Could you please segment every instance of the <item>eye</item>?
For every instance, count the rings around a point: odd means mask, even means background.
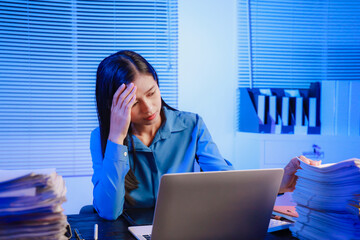
[[[155,91],[152,92],[148,94],[149,97],[154,95],[155,93]]]
[[[138,104],[138,101],[137,101],[132,105],[134,106]]]

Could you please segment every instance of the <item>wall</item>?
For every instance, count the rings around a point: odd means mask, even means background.
[[[195,1],[179,1],[179,109],[200,114],[203,118],[214,140],[217,144],[223,156],[230,161],[234,161],[234,144],[236,112],[237,61],[236,22],[236,0],[227,1],[217,0],[197,0]]]
[[[237,73],[236,48],[236,0],[225,1],[219,0],[196,0],[194,1],[179,1],[179,76],[178,80],[179,88],[179,110],[195,112],[202,116],[221,152],[225,158],[231,161],[234,159],[234,151],[236,100]],[[67,202],[62,205],[66,214],[77,214],[82,206],[92,204],[92,188],[91,177],[65,177],[67,189]]]
[[[77,214],[81,208],[83,206],[92,204],[92,193],[93,187],[91,182],[91,178],[92,177],[89,176],[85,177],[64,177],[65,182],[67,190],[66,196],[67,200],[62,206],[64,209],[64,213],[67,214]]]

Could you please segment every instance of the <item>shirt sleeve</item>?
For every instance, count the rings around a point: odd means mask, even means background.
[[[200,166],[203,171],[219,171],[232,170],[234,169],[231,163],[222,157],[217,146],[213,140],[202,118],[198,116],[196,127],[197,133],[197,146],[196,153],[198,160]]]
[[[127,146],[117,144],[108,140],[107,143],[104,157],[102,156],[100,135],[100,131],[97,127],[91,134],[90,143],[90,148],[93,165],[93,171],[92,182],[94,186],[93,193],[93,206],[101,217],[106,219],[113,220],[117,219],[122,214],[125,194],[125,177],[129,169],[129,165],[128,150]]]

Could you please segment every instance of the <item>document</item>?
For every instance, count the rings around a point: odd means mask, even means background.
[[[276,96],[270,96],[269,99],[269,109],[270,123],[273,124],[277,124],[277,119],[276,102]]]
[[[300,168],[296,174],[298,178],[295,191],[292,196],[297,205],[296,210],[299,216],[296,219],[294,226],[290,227],[293,235],[300,239],[360,239],[360,214],[359,210],[360,202],[360,159],[354,158],[331,164],[325,164],[318,166],[312,166],[300,161]]]
[[[258,100],[257,113],[259,120],[259,124],[265,124],[265,96],[263,95],[258,95]]]
[[[317,120],[316,118],[317,112],[316,103],[317,105],[316,100],[316,98],[309,98],[309,127],[316,127],[316,120]]]
[[[273,213],[280,216],[292,221],[294,221],[294,218],[297,218],[299,216],[296,210],[295,206],[274,206],[273,211]]]
[[[308,131],[308,126],[304,124],[304,119],[305,117],[303,103],[303,99],[302,97],[298,97],[296,98],[295,107],[295,120],[294,133],[300,135],[307,135]]]
[[[296,126],[303,126],[303,98],[301,97],[297,97],[296,100],[296,105],[295,122]]]
[[[57,175],[54,169],[41,169],[39,170],[0,170],[0,240],[5,239],[20,239],[25,238],[30,239],[67,239],[64,235],[66,231],[67,220],[63,212],[61,205],[66,199],[66,190],[64,181],[61,176]]]
[[[282,97],[282,114],[281,114],[283,126],[288,126],[289,124],[289,106],[290,108],[289,101],[289,97]]]

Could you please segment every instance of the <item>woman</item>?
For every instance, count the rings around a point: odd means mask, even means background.
[[[213,141],[201,117],[196,114],[178,111],[170,107],[162,100],[158,84],[158,77],[153,67],[140,55],[131,51],[120,51],[106,58],[100,63],[97,71],[96,90],[96,96],[99,126],[92,132],[90,145],[94,172],[92,179],[94,186],[94,200],[93,205],[100,216],[107,219],[117,219],[122,213],[124,207],[154,207],[161,176],[166,173],[187,172],[193,172],[196,160],[203,171],[233,170],[232,164],[223,159],[216,145]],[[295,186],[294,174],[298,166],[298,160],[294,159],[290,162],[280,191],[289,191]]]

